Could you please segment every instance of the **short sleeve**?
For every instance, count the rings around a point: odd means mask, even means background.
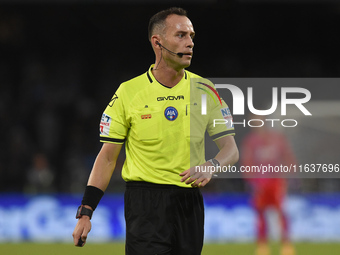
[[[209,124],[208,122],[207,130],[212,140],[215,140],[222,137],[230,135],[235,135],[234,125],[233,124],[233,119],[230,110],[228,106],[224,101],[225,100],[221,99],[222,104],[218,104],[213,107],[210,113]]]
[[[126,117],[127,116],[126,111],[126,106],[128,105],[123,103],[128,99],[124,97],[124,89],[122,85],[121,85],[111,99],[105,110],[102,115],[100,123],[100,141],[102,142],[115,143],[120,144],[124,143],[129,128],[129,124]]]

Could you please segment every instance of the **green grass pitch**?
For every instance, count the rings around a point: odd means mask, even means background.
[[[7,255],[83,255],[106,255],[110,254],[119,255],[124,255],[124,243],[114,243],[96,244],[88,243],[84,248],[75,247],[71,244],[67,243],[40,244],[36,243],[0,243],[0,254]],[[205,244],[202,255],[253,255],[254,251],[255,245],[251,243],[228,243],[226,244]],[[296,251],[296,255],[340,255],[340,243],[295,243]],[[273,243],[271,245],[272,251],[271,255],[279,255],[279,244]]]

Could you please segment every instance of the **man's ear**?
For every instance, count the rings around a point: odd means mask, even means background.
[[[157,48],[160,49],[161,47],[160,39],[162,39],[157,35],[153,35],[151,38],[151,43],[154,48],[157,49]]]

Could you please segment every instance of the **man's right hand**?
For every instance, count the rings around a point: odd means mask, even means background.
[[[91,222],[89,217],[85,215],[83,215],[78,221],[75,227],[73,234],[72,234],[75,246],[82,247],[84,246],[86,242],[87,236],[91,229]],[[81,239],[81,243],[80,241]]]

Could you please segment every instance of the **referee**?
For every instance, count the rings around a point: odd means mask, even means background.
[[[234,165],[238,159],[238,150],[234,140],[234,128],[230,122],[215,126],[214,119],[231,119],[229,108],[219,96],[213,85],[185,69],[190,66],[194,47],[193,39],[195,35],[193,25],[182,8],[171,8],[157,13],[150,19],[148,31],[151,44],[155,53],[155,63],[143,74],[121,84],[103,113],[100,125],[100,140],[103,144],[92,169],[81,205],[78,209],[76,217],[79,219],[73,233],[75,246],[83,246],[91,227],[90,219],[108,185],[115,167],[117,158],[124,142],[126,150],[126,158],[122,171],[122,177],[126,181],[125,202],[126,237],[126,255],[196,255],[201,254],[204,234],[204,210],[203,199],[199,188],[204,186],[212,179],[209,172],[196,170],[211,167]],[[205,162],[204,155],[204,136],[206,130],[220,150],[216,157]],[[206,103],[202,104],[203,93],[206,97]],[[201,114],[204,106],[206,112]]]

